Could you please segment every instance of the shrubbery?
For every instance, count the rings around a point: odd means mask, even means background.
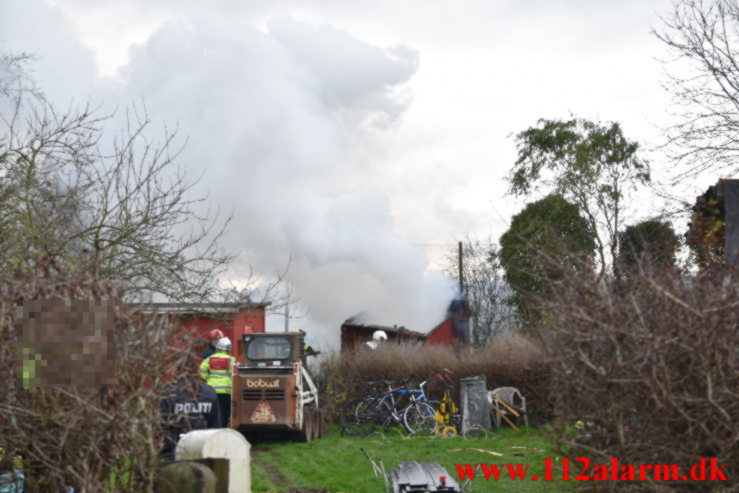
[[[739,272],[723,267],[688,277],[672,269],[657,269],[642,264],[641,271],[627,282],[607,284],[594,277],[569,278],[560,284],[556,300],[547,305],[548,318],[545,328],[552,365],[552,398],[555,404],[557,437],[569,457],[588,456],[596,463],[607,463],[611,457],[618,457],[621,463],[692,465],[701,457],[714,457],[735,475],[739,464],[739,409],[737,353],[739,346]],[[711,491],[722,485],[693,482],[679,488]],[[660,484],[641,486],[650,491],[659,490]]]
[[[0,389],[0,474],[21,468],[26,477],[26,489],[29,493],[67,490],[73,486],[77,491],[98,492],[151,492],[161,450],[163,425],[159,404],[164,388],[175,375],[193,372],[189,353],[193,339],[165,317],[142,313],[121,300],[122,293],[114,284],[88,275],[72,278],[36,273],[24,277],[0,280]],[[59,361],[43,361],[42,366],[57,367],[57,373],[45,375],[58,382],[62,359],[81,361],[80,371],[89,383],[74,385],[44,382],[28,382],[28,357],[22,362],[21,346],[26,347],[28,339],[23,333],[19,306],[32,300],[55,300],[60,303],[107,301],[115,308],[106,357],[101,352],[107,344],[100,344],[99,337],[78,337],[80,348],[70,341],[60,341],[57,350]],[[58,337],[59,326],[40,329],[37,348],[49,349],[49,340]],[[110,373],[109,378],[100,380],[100,368],[86,364],[84,358],[92,362],[95,356],[103,356],[103,368]],[[79,380],[80,375],[70,374],[70,378]]]

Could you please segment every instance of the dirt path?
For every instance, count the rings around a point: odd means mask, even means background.
[[[274,485],[281,490],[287,490],[292,491],[298,489],[298,486],[289,478],[283,474],[279,467],[272,463],[267,457],[271,454],[268,449],[252,449],[251,454],[251,459],[255,466],[261,469]]]
[[[290,493],[330,493],[328,489],[314,490],[303,489],[284,474],[278,466],[268,459],[271,453],[268,449],[260,449],[256,448],[252,450],[251,459],[255,466],[261,469],[278,489]]]

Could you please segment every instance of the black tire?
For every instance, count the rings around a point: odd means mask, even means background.
[[[408,406],[403,413],[403,426],[408,432],[416,436],[433,436],[437,423],[434,416],[436,410],[430,402],[415,402]]]
[[[321,429],[321,419],[322,421],[320,410],[314,408],[313,417],[313,439],[317,439],[322,436]]]
[[[317,415],[318,432],[317,436],[318,438],[322,438],[325,434],[325,414],[322,410],[318,410]]]
[[[313,437],[314,420],[313,413],[313,408],[305,406],[303,410],[303,428],[299,430],[297,435],[298,441],[303,442],[309,442]]]
[[[343,429],[348,435],[355,436],[368,436],[373,432],[377,425],[376,413],[374,409],[376,405],[376,399],[360,398],[356,398],[347,402],[343,407],[340,416],[340,423]]]

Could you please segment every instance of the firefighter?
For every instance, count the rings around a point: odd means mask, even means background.
[[[388,337],[386,332],[382,330],[378,330],[373,333],[372,341],[368,341],[363,343],[359,346],[361,350],[374,350],[378,348],[381,344],[383,342],[387,341]]]
[[[303,357],[312,356],[316,356],[320,354],[320,351],[315,350],[313,347],[306,342],[304,342],[303,347]],[[300,333],[304,337],[306,336],[306,332],[299,329],[295,328],[290,332],[296,333]]]
[[[307,343],[304,343],[304,352],[305,356],[316,356],[320,354],[321,354],[320,351],[315,350],[312,346]]]
[[[216,392],[221,413],[221,427],[228,427],[231,413],[231,399],[232,377],[236,364],[236,358],[230,354],[232,344],[228,337],[219,339],[215,346],[216,353],[202,361],[199,369],[202,380],[213,388]]]
[[[224,335],[219,329],[215,329],[209,332],[209,342],[201,354],[201,359],[206,359],[214,354],[216,351],[215,344],[216,346],[217,341],[224,337]]]

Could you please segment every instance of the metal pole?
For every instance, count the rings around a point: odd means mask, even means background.
[[[284,330],[286,333],[289,332],[289,300],[290,302],[289,295],[289,291],[286,298],[285,311]]]
[[[463,266],[463,245],[462,241],[458,241],[458,261],[459,281],[459,285],[460,293],[464,293],[464,289]]]

